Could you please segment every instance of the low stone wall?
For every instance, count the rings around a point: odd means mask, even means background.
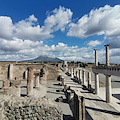
[[[9,77],[8,73],[9,75],[8,67],[9,69],[9,64],[13,64],[12,69],[12,73],[11,77],[12,75],[12,80],[16,79],[17,80],[21,80],[25,78],[25,72],[29,66],[30,67],[33,69],[33,72],[37,72],[39,73],[42,68],[44,68],[46,76],[45,80],[57,80],[58,74],[58,67],[57,67],[54,65],[45,64],[35,63],[30,63],[32,64],[28,63],[24,64],[25,63],[20,63],[12,62],[14,63],[8,62],[0,62],[0,80],[4,80],[9,78],[8,75]]]
[[[10,100],[3,101],[3,98],[0,102],[0,114],[1,118],[0,120],[62,120],[62,112],[60,108],[55,104],[51,101],[51,99],[44,98],[40,98],[36,99],[37,98],[27,97],[23,98],[15,97],[13,98],[12,96],[12,100],[8,99]]]

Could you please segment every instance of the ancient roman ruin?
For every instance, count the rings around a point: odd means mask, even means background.
[[[102,66],[98,65],[98,60],[97,49],[95,49],[95,65],[91,68],[84,68],[79,66],[79,64],[71,64],[66,61],[63,63],[35,63],[19,62],[21,63],[15,62],[0,62],[0,119],[3,120],[64,120],[62,119],[69,120],[97,120],[102,119],[107,120],[110,118],[113,120],[120,120],[120,112],[118,107],[117,111],[113,106],[111,108],[111,104],[115,101],[112,99],[111,76],[116,76],[120,77],[120,66],[111,66],[109,62],[109,45],[105,45],[106,53],[106,65]],[[55,103],[53,99],[46,97],[47,92],[54,94],[63,94],[67,97],[64,100],[62,96],[56,99],[57,102],[61,102],[66,103],[70,106],[73,116],[72,117],[64,118],[65,114],[60,107]],[[51,89],[52,88],[56,90],[57,92],[48,91],[45,85],[49,82],[49,83],[54,82],[60,82],[57,84],[52,84],[57,88],[62,87],[58,90],[56,89],[48,85],[48,88]],[[105,88],[104,90],[105,96],[105,101],[99,97],[101,88],[101,86]],[[99,78],[102,73],[105,77],[105,82],[101,82]],[[60,104],[62,107],[61,103]]]

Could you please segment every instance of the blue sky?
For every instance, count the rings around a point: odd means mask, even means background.
[[[82,1],[80,0],[37,0],[9,0],[11,1],[5,0],[0,0],[0,43],[1,41],[0,48],[0,60],[11,60],[16,61],[30,59],[35,58],[41,55],[46,55],[50,57],[57,57],[61,59],[70,61],[94,62],[94,48],[98,48],[98,59],[100,63],[105,63],[105,51],[104,44],[109,43],[110,45],[110,63],[120,63],[120,20],[120,2],[117,0],[107,0],[103,1],[91,0],[93,1],[87,0]]]

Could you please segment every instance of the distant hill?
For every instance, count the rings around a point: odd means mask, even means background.
[[[45,56],[39,56],[39,57],[32,60],[26,60],[26,61],[31,63],[38,62],[38,63],[43,62],[48,62],[55,63],[60,62],[64,62],[64,61],[58,58],[52,58]],[[23,62],[25,62],[24,60]]]

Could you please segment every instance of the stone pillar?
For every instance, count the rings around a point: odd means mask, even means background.
[[[95,73],[95,94],[99,94],[99,74],[97,73]]]
[[[73,68],[71,68],[71,78],[74,78],[73,73]]]
[[[98,49],[94,49],[95,51],[95,66],[98,66],[98,63],[97,52]]]
[[[68,66],[68,74],[70,74],[70,68]]]
[[[80,70],[78,70],[78,80],[80,80]]]
[[[76,74],[77,79],[79,79],[79,71],[77,69]]]
[[[27,81],[28,75],[28,71],[26,69],[25,74],[25,78]]]
[[[72,93],[71,94],[71,90],[67,90],[67,98],[68,104],[70,102]]]
[[[36,73],[35,76],[35,87],[39,87],[39,73]]]
[[[86,75],[85,76],[85,71],[83,69],[83,77],[82,84],[85,85]]]
[[[66,92],[69,88],[69,86],[65,85],[64,86],[64,92]]]
[[[33,72],[32,68],[28,68],[28,73],[27,86],[27,91],[28,95],[31,95],[33,91]]]
[[[85,120],[85,98],[82,96],[78,96],[75,92],[74,95],[74,112],[73,116],[74,114],[74,119],[77,120]]]
[[[8,68],[8,79],[11,80],[13,79],[13,64],[10,64]]]
[[[82,84],[82,70],[80,70],[80,81]]]
[[[111,65],[109,63],[109,44],[104,45],[106,48],[106,66],[107,66]]]
[[[94,73],[95,75],[95,94],[99,94],[99,74],[98,73]],[[95,50],[95,66],[99,66],[98,65],[97,52],[97,49],[93,49]]]
[[[88,90],[91,90],[91,72],[88,72]]]
[[[64,86],[64,78],[62,76],[61,80],[62,82],[62,86]]]
[[[106,102],[109,103],[111,102],[112,95],[111,90],[111,75],[106,75]]]
[[[64,69],[66,73],[68,70],[68,68],[67,61],[64,61],[64,66],[65,68]]]

